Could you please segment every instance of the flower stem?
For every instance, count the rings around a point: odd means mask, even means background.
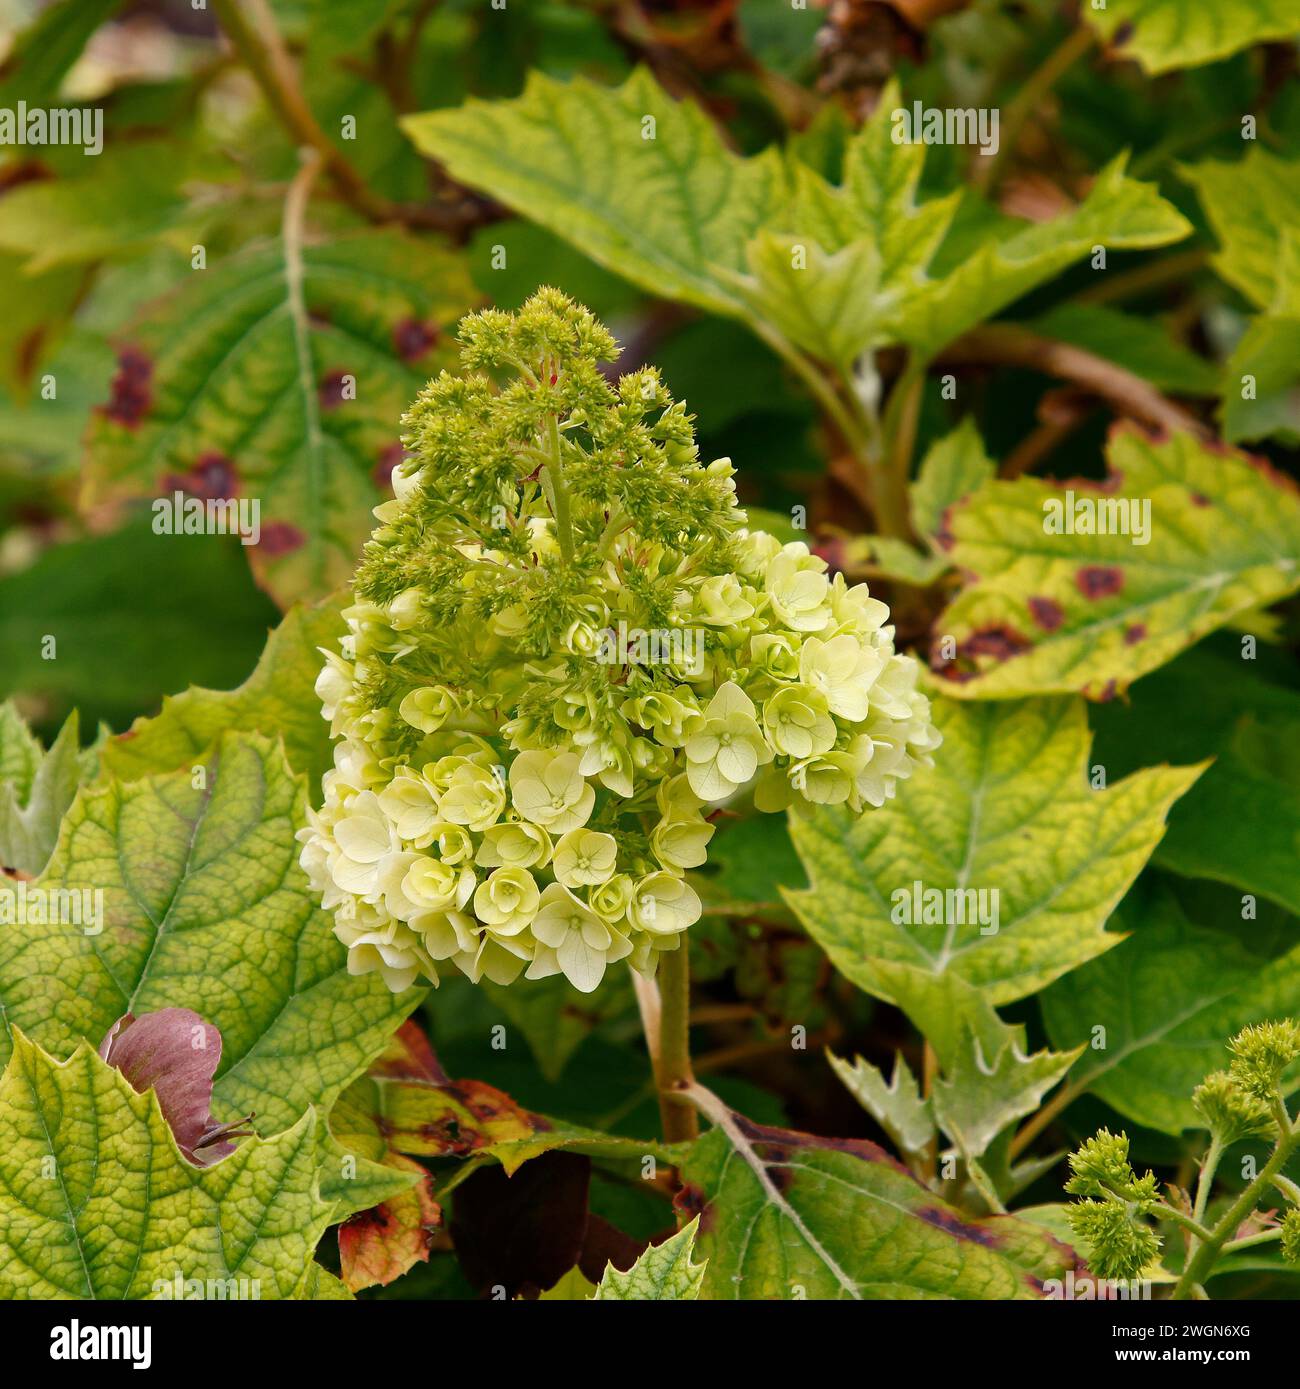
[[[548,492],[548,496],[555,519],[559,546],[566,561],[573,560],[574,546],[569,504],[569,496],[563,475],[561,460],[561,448],[557,417],[551,414],[548,418],[549,465],[542,469],[542,481]]]
[[[634,972],[633,977],[659,1098],[661,1121],[665,1141],[670,1143],[694,1140],[698,1135],[698,1115],[684,1099],[684,1093],[694,1082],[689,1045],[690,1000],[688,943],[684,932],[677,949],[660,953],[658,965],[658,984]]]
[[[1264,1166],[1216,1224],[1209,1238],[1203,1241],[1189,1257],[1183,1273],[1171,1296],[1176,1300],[1188,1297],[1196,1286],[1205,1283],[1224,1245],[1228,1244],[1243,1220],[1255,1207],[1291,1155],[1300,1139],[1300,1133],[1292,1124],[1279,1098],[1277,1103],[1285,1117],[1280,1123],[1280,1134],[1276,1148]]]

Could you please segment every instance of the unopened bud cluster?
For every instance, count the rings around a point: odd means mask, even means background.
[[[912,659],[895,654],[886,605],[835,575],[806,546],[745,529],[727,460],[700,465],[691,419],[649,368],[608,383],[598,365],[618,355],[613,339],[590,314],[557,292],[543,289],[516,314],[484,311],[461,324],[463,372],[432,381],[403,420],[407,455],[359,568],[340,651],[330,652],[316,688],[338,743],[322,806],[303,833],[302,862],[359,974],[377,970],[398,991],[450,961],[475,981],[564,974],[578,990],[594,990],[610,963],[623,959],[647,974],[702,913],[685,873],[705,863],[711,810],[751,789],[758,810],[826,804],[879,807],[938,743]],[[602,636],[614,628],[699,634],[691,643],[658,643],[668,658],[642,661],[625,642],[614,661]]]

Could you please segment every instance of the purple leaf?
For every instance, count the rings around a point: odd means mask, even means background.
[[[222,1054],[221,1032],[190,1009],[168,1008],[136,1017],[129,1012],[115,1022],[99,1047],[100,1058],[120,1071],[138,1093],[154,1090],[162,1112],[182,1153],[197,1166],[209,1166],[234,1151],[235,1144],[227,1140],[250,1134],[244,1126],[253,1116],[227,1124],[216,1124],[211,1113],[212,1082]]]

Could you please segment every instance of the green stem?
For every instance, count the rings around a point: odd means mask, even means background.
[[[753,326],[758,335],[802,380],[840,434],[856,465],[863,499],[873,513],[877,528],[883,534],[907,538],[911,531],[906,521],[906,508],[899,508],[889,496],[889,481],[885,474],[879,438],[864,410],[848,405],[834,383],[833,378],[800,352],[769,324],[757,323]],[[846,383],[846,395],[856,401],[851,385]]]
[[[688,935],[682,932],[678,949],[660,953],[658,973],[661,1005],[657,1055],[654,1059],[665,1142],[693,1141],[698,1136],[698,1118],[695,1109],[683,1101],[682,1094],[694,1081],[690,1055],[689,1032],[690,999]]]
[[[1225,1146],[1218,1137],[1213,1137],[1199,1176],[1193,1215],[1194,1219],[1201,1222],[1208,1204],[1211,1187]]]
[[[1300,1187],[1295,1182],[1281,1174],[1275,1174],[1273,1178],[1273,1184],[1290,1204],[1300,1206]]]
[[[1187,1298],[1195,1286],[1204,1284],[1221,1250],[1246,1216],[1256,1207],[1263,1193],[1269,1187],[1292,1153],[1300,1136],[1292,1125],[1283,1105],[1282,1112],[1285,1117],[1275,1150],[1253,1181],[1246,1187],[1189,1260],[1173,1294],[1173,1299]]]
[[[895,384],[886,408],[883,430],[886,457],[880,494],[879,517],[883,533],[912,539],[908,500],[912,459],[915,447],[926,368],[926,364],[910,354],[903,372]]]
[[[1242,1238],[1225,1244],[1220,1252],[1226,1255],[1274,1241],[1281,1238],[1281,1229],[1271,1229],[1255,1235]]]
[[[1210,1239],[1213,1233],[1196,1219],[1187,1215],[1173,1207],[1160,1203],[1152,1210],[1152,1214],[1158,1219],[1168,1221],[1178,1225],[1199,1239]]]
[[[556,521],[558,542],[565,561],[572,561],[574,548],[568,491],[564,481],[561,462],[560,441],[557,416],[551,414],[548,418],[548,435],[550,447],[550,463],[543,468],[540,475]]]

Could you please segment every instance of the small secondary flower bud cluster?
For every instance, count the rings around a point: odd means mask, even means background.
[[[303,832],[302,862],[359,974],[376,970],[398,991],[450,961],[470,977],[503,983],[563,973],[578,990],[592,991],[614,961],[648,973],[702,913],[686,872],[705,863],[712,809],[751,788],[759,811],[829,804],[880,806],[938,743],[912,659],[895,654],[887,609],[861,585],[849,587],[803,544],[745,529],[728,460],[699,464],[690,418],[648,368],[608,384],[598,365],[617,355],[613,340],[587,311],[546,289],[515,314],[484,312],[461,324],[465,375],[443,374],[424,391],[404,420],[408,455],[363,558],[340,652],[330,652],[316,687],[338,742],[322,805]]]

